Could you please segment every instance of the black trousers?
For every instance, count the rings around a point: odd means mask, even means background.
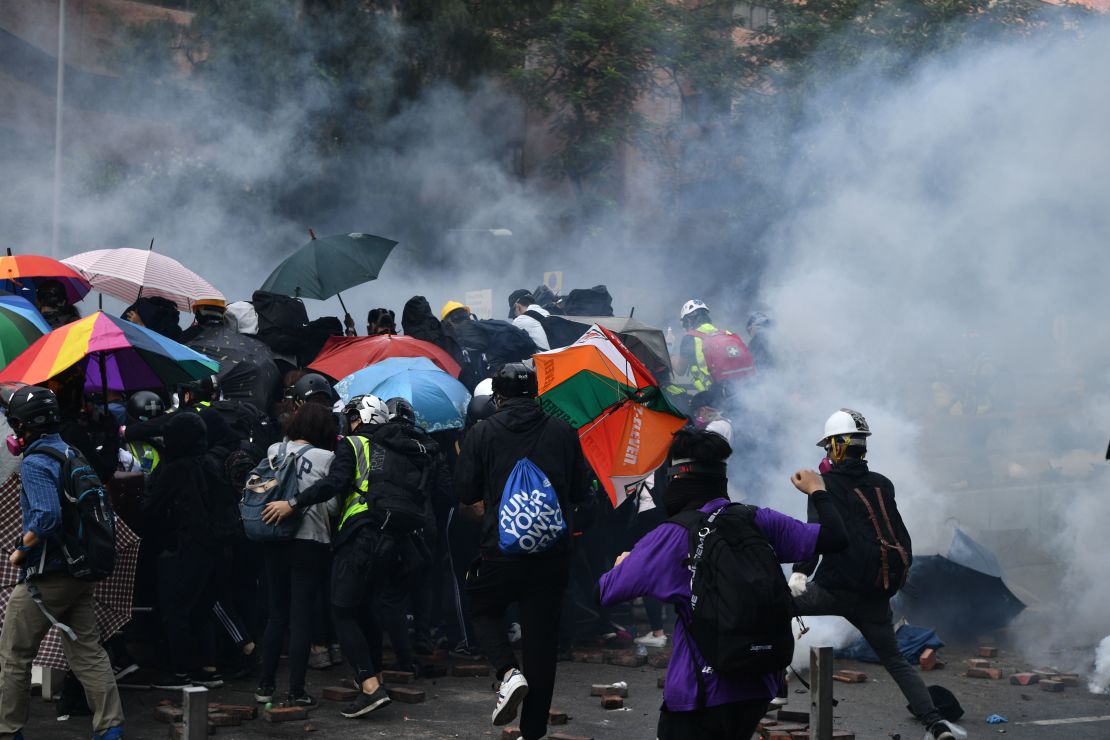
[[[160,553],[157,560],[158,597],[159,615],[162,621],[167,641],[171,670],[175,673],[184,674],[199,668],[210,653],[199,636],[216,596],[213,581],[213,573],[219,561],[218,550],[210,546],[190,544],[182,546],[178,551]]]
[[[311,644],[313,609],[328,573],[330,554],[328,545],[308,540],[263,543],[269,613],[262,644],[260,685],[274,685],[284,634],[289,630],[289,692],[295,696],[304,694],[308,657]]]
[[[522,708],[520,726],[522,737],[528,740],[545,736],[555,679],[561,609],[569,575],[570,561],[567,555],[505,561],[484,559],[467,580],[467,589],[472,621],[480,646],[496,670],[498,680],[511,668],[521,668],[529,684],[529,691]],[[506,611],[512,602],[518,605],[523,641],[523,666],[519,666],[508,639],[504,619]]]
[[[750,740],[768,707],[768,700],[751,700],[720,705],[700,710],[673,712],[661,707],[656,740],[691,740],[696,737],[700,740]]]

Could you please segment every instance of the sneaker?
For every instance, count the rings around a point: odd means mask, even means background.
[[[770,706],[781,708],[789,704],[788,691],[788,684],[784,681],[777,694],[770,702]]]
[[[254,695],[256,702],[264,704],[272,701],[276,689],[275,686],[266,684],[261,684],[255,688]]]
[[[946,720],[941,720],[934,723],[928,728],[928,732],[934,740],[955,740],[955,735],[952,731],[951,725]]]
[[[193,685],[188,674],[173,674],[167,673],[157,677],[151,683],[151,687],[155,689],[170,690],[179,690],[189,687]]]
[[[492,723],[497,726],[504,726],[516,718],[520,704],[525,698],[528,692],[528,684],[523,674],[518,669],[513,669],[507,678],[503,680],[498,691],[498,700],[492,715]]]
[[[634,639],[634,643],[641,646],[652,648],[664,648],[667,644],[667,635],[657,635],[650,632]]]
[[[119,666],[113,665],[112,668],[115,678],[117,682],[121,679],[138,671],[139,667],[137,663],[129,662]]]
[[[360,692],[357,698],[350,704],[345,707],[341,712],[342,716],[348,718],[356,718],[376,711],[388,705],[392,701],[384,687],[379,686],[379,688],[371,694]]]
[[[223,677],[220,673],[200,670],[201,671],[195,671],[189,675],[189,679],[192,685],[212,689],[220,688],[224,686],[224,682]]]
[[[123,725],[112,727],[99,734],[93,734],[93,740],[123,740],[124,736]],[[16,737],[21,739],[21,735],[17,735]]]
[[[483,659],[482,654],[476,648],[469,645],[465,642],[460,642],[455,648],[449,651],[449,656],[454,658],[479,660]]]
[[[317,670],[325,670],[333,665],[333,661],[327,649],[321,650],[312,650],[309,655],[308,662],[308,667]]]
[[[287,695],[286,706],[304,708],[310,710],[318,707],[318,703],[316,699],[304,691],[299,695],[295,695],[291,692]]]

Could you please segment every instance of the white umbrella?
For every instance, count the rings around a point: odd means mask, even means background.
[[[191,312],[195,303],[205,301],[224,301],[224,295],[202,278],[170,257],[148,250],[129,248],[91,250],[68,258],[61,261],[76,270],[99,292],[112,296],[130,304],[142,296],[159,296],[171,301],[182,311]]]

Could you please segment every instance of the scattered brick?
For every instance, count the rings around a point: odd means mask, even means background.
[[[325,687],[322,691],[322,698],[328,701],[343,702],[351,702],[356,698],[360,692],[358,689],[343,687]]]
[[[263,717],[268,721],[272,723],[278,723],[302,720],[306,720],[308,716],[306,708],[301,707],[273,707],[263,710]]]
[[[596,664],[603,664],[605,661],[605,655],[603,651],[583,650],[574,650],[572,653],[572,662]]]
[[[978,648],[978,654],[980,658],[994,658],[998,657],[998,650],[996,647],[986,646],[982,646]]]
[[[644,666],[647,661],[647,657],[631,651],[611,651],[606,656],[606,662],[611,665],[633,668]]]
[[[1062,673],[1057,675],[1056,680],[1060,681],[1065,687],[1077,687],[1079,684],[1079,678],[1078,674],[1072,673]]]
[[[489,664],[460,664],[452,667],[451,671],[451,675],[455,677],[465,678],[470,677],[486,677],[490,675],[491,670]]]
[[[552,708],[549,712],[549,717],[548,724],[558,726],[567,724],[569,717],[566,713]]]
[[[991,661],[984,659],[971,659],[967,661],[970,668],[977,669],[987,669],[991,668]]]
[[[861,672],[848,670],[840,670],[833,674],[833,679],[841,682],[852,683],[862,683],[867,681],[867,675]]]
[[[421,703],[425,701],[425,693],[423,690],[409,687],[387,687],[388,694],[392,700],[410,704]]]
[[[627,685],[622,686],[618,686],[607,684],[595,684],[591,686],[590,695],[599,697],[610,696],[616,696],[624,698],[628,698],[628,689]]]
[[[548,740],[593,740],[593,738],[588,736],[580,736],[567,734],[559,732],[561,733],[549,733],[547,736]]]
[[[1003,670],[996,668],[969,668],[966,674],[968,678],[977,678],[997,680],[1001,679],[1003,676]]]
[[[236,717],[240,720],[253,720],[258,718],[258,707],[253,705],[214,704],[210,706],[210,713],[215,712],[222,712]]]
[[[1056,679],[1049,678],[1039,680],[1039,686],[1042,690],[1052,692],[1062,692],[1065,687],[1063,682]]]
[[[780,727],[770,728],[768,736],[768,740],[793,740],[793,735],[791,732]]]
[[[659,669],[666,669],[668,665],[671,656],[670,653],[665,652],[661,653],[652,653],[647,656],[647,662],[651,667]]]
[[[924,672],[936,669],[938,661],[938,656],[935,650],[936,649],[928,648],[924,650],[919,658],[919,664]]]
[[[797,723],[800,726],[796,729],[801,729],[808,725],[810,717],[808,712],[780,709],[776,715],[777,719],[781,722]]]
[[[1025,686],[1036,683],[1040,680],[1037,674],[1027,672],[1025,673],[1018,673],[1012,674],[1009,678],[1010,684]]]
[[[624,701],[622,697],[614,694],[615,695],[604,695],[601,699],[601,704],[604,709],[608,710],[621,709],[624,705]]]
[[[522,736],[519,727],[513,726],[503,728],[501,735],[501,740],[517,740]]]
[[[407,671],[383,670],[381,674],[381,680],[383,683],[396,684],[411,684],[415,678],[415,674],[411,672]]]
[[[241,719],[229,713],[221,712],[210,712],[208,718],[209,722],[216,727],[222,727],[237,726],[241,725]]]
[[[183,721],[183,709],[170,705],[160,705],[154,708],[153,715],[154,719],[158,721],[170,724]]]

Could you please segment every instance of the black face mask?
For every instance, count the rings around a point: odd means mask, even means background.
[[[682,511],[700,507],[715,499],[728,497],[726,478],[713,476],[699,476],[671,478],[663,495],[663,506],[668,517],[674,516]]]

